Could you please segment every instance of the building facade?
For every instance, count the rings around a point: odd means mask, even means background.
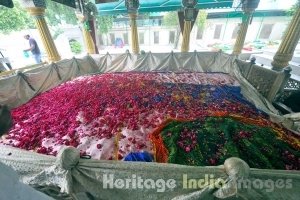
[[[225,12],[221,13],[208,13],[204,30],[199,29],[196,24],[193,28],[191,34],[190,50],[208,50],[213,46],[217,44],[232,46],[234,43],[238,33],[239,25],[242,21],[241,13],[237,12]],[[163,51],[170,51],[171,50],[178,51],[182,40],[179,26],[167,27],[163,25],[163,17],[165,13],[161,13],[160,16],[153,19],[150,16],[149,19],[138,19],[139,42],[142,50]],[[247,33],[246,41],[245,45],[257,41],[266,44],[275,43],[279,43],[292,16],[288,16],[286,12],[282,10],[269,10],[267,11],[259,11],[255,13],[252,20]],[[98,35],[98,48],[100,45],[100,49],[105,49],[109,47],[115,47],[115,45],[117,38],[122,40],[125,48],[129,48],[131,42],[130,33],[130,26],[127,18],[114,21],[113,28],[106,34]]]

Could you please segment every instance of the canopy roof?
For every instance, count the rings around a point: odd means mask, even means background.
[[[139,12],[160,12],[169,11],[180,10],[182,7],[182,0],[140,0],[140,5]],[[118,14],[127,13],[127,10],[125,6],[125,0],[120,0],[117,2],[105,3],[97,4],[97,7],[100,15],[111,15]],[[196,8],[201,9],[226,8],[228,8],[232,7],[233,1],[234,0],[199,0],[197,6],[196,4]]]
[[[232,11],[228,12],[218,12],[208,13],[207,17],[208,19],[221,18],[240,18],[243,16],[243,12],[241,11]],[[253,14],[254,17],[259,17],[274,16],[287,16],[287,14],[286,10],[256,10]]]

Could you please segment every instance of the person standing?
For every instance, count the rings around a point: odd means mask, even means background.
[[[27,40],[29,40],[29,42],[30,48],[23,50],[27,52],[27,51],[31,51],[31,53],[32,53],[35,60],[37,64],[42,62],[41,59],[41,53],[38,45],[35,39],[31,38],[30,35],[28,35],[28,34],[23,37]]]

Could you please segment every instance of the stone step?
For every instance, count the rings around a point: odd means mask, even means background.
[[[300,63],[300,52],[296,52],[298,53],[294,54],[293,59],[292,57],[292,62]]]
[[[271,66],[271,62],[273,61],[273,56],[262,54],[253,54],[252,53],[251,58],[254,57],[256,58],[256,63],[260,65],[261,64],[268,66]],[[300,76],[300,62],[296,62],[290,61],[292,62],[289,62],[290,67],[292,68],[292,72],[291,73],[296,75],[299,76]]]
[[[253,52],[254,51],[249,52],[243,51],[242,52],[239,56],[239,59],[242,60],[250,60],[251,56],[251,55],[256,54],[260,54],[264,53],[261,51],[257,51]],[[229,54],[233,51],[229,51],[231,52],[226,52]]]
[[[277,49],[263,49],[263,54],[269,56],[274,57],[274,56],[277,51]],[[293,57],[291,61],[292,62],[300,63],[300,50],[295,50],[294,56]]]
[[[263,52],[264,55],[272,56],[272,58],[275,54],[277,50],[278,49],[274,50],[276,49],[264,49]]]
[[[293,74],[291,76],[292,80],[293,79],[300,82],[300,76]]]

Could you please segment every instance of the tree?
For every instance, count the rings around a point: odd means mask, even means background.
[[[76,40],[73,39],[69,41],[70,47],[71,47],[71,51],[76,54],[78,54],[82,52],[82,47],[80,43]]]
[[[62,4],[49,0],[45,0],[46,2],[46,8],[45,17],[46,19],[53,36],[53,39],[56,39],[58,36],[64,32],[60,27],[63,23],[75,25],[77,24],[77,18],[75,14],[75,9],[72,8]]]
[[[7,34],[13,31],[18,31],[23,29],[30,28],[34,27],[34,23],[30,16],[29,16],[25,10],[23,10],[18,2],[14,0],[14,8],[8,8],[1,6],[0,7],[0,17],[1,15],[0,22],[0,32]]]
[[[56,26],[64,23],[75,25],[77,24],[77,18],[75,14],[75,9],[72,8],[55,2],[50,0],[45,0],[46,2],[47,7],[46,11],[45,16],[50,26]]]
[[[109,32],[112,28],[114,19],[114,16],[110,15],[108,16],[97,16],[97,22],[98,30],[97,28],[98,32],[98,33],[103,34],[105,34]]]
[[[206,24],[207,14],[205,11],[206,10],[199,10],[198,15],[196,21],[196,23],[198,27],[200,30],[204,30]]]
[[[177,11],[171,11],[173,12],[168,12],[168,13],[164,15],[162,23],[163,26],[170,27],[177,27],[176,29],[176,33],[174,45],[174,49],[176,49],[179,43],[180,34],[180,30],[178,14]]]
[[[7,8],[0,5],[0,32],[7,34],[13,31],[17,31],[30,28],[35,28],[34,20],[20,5],[18,1],[14,0],[14,8]],[[64,22],[68,24],[73,24],[73,25],[77,24],[77,20],[74,9],[64,5],[54,2],[50,0],[46,0],[47,6],[45,16],[47,21],[50,26],[56,26],[61,24]]]
[[[165,15],[164,15],[162,24],[164,25],[162,26],[171,27],[178,26],[179,22],[178,17],[178,15],[176,11],[172,11],[174,12],[169,12]]]
[[[84,0],[84,14],[87,19],[88,20],[92,20],[96,17],[98,16],[98,10],[95,4],[89,0]]]
[[[298,8],[299,10],[300,4],[300,0],[298,0],[288,11],[287,9],[287,13],[289,16],[293,16],[296,12]]]

